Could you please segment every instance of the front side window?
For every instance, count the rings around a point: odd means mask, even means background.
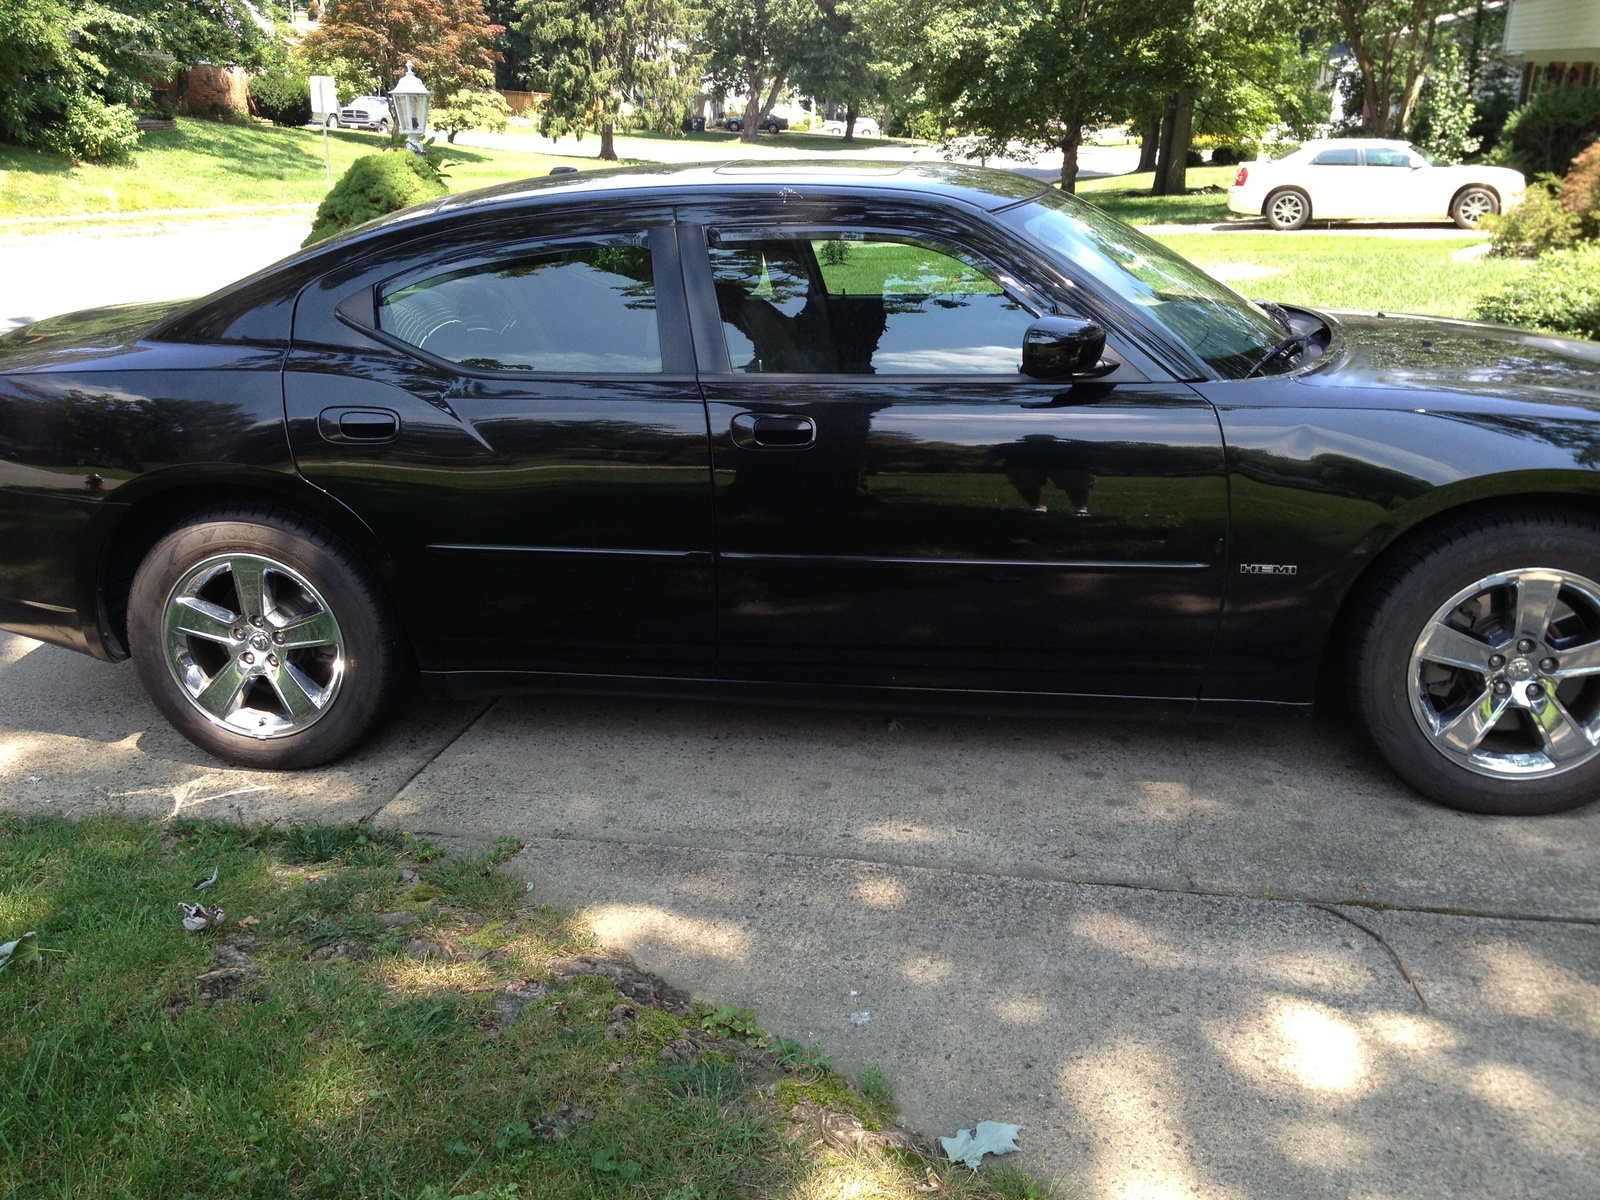
[[[1337,166],[1358,166],[1358,152],[1355,148],[1326,149],[1317,154],[1312,161],[1312,165]]]
[[[709,247],[718,304],[732,368],[740,373],[901,374],[1017,374],[1024,334],[1035,315],[1012,298],[982,265],[963,256],[908,240],[842,232],[829,236],[742,241]]]
[[[473,369],[573,373],[642,373],[662,371],[650,249],[644,236],[564,247],[451,270],[382,293],[378,309],[378,328],[428,353]]]
[[[1286,331],[1272,316],[1157,242],[1073,196],[1049,188],[1033,200],[1002,210],[998,218],[1158,325],[1226,377],[1245,376]]]

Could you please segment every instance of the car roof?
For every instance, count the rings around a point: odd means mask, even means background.
[[[813,160],[736,160],[717,163],[640,165],[540,176],[448,195],[374,219],[306,249],[306,258],[337,247],[348,249],[400,226],[536,203],[542,205],[573,198],[621,199],[653,192],[656,198],[686,202],[698,197],[773,194],[788,188],[801,195],[895,192],[954,200],[985,211],[996,211],[1048,192],[1049,184],[1015,172],[956,163],[919,161],[817,159]]]
[[[1317,139],[1306,142],[1301,148],[1354,147],[1381,146],[1383,147],[1409,148],[1409,143],[1403,140],[1395,139],[1361,138],[1332,138],[1328,139]]]

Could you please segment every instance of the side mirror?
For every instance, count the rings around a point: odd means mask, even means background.
[[[1105,343],[1105,331],[1095,323],[1075,317],[1045,316],[1036,320],[1025,332],[1023,346],[1022,373],[1033,378],[1045,380],[1060,380],[1097,373]]]

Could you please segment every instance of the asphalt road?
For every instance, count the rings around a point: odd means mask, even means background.
[[[1249,727],[872,715],[651,701],[539,698],[469,704],[411,701],[398,721],[365,751],[328,770],[286,776],[221,767],[170,732],[139,691],[132,672],[0,634],[0,807],[81,816],[104,809],[245,819],[366,820],[455,840],[518,835],[533,899],[585,909],[605,940],[708,999],[755,1007],[768,1028],[825,1045],[847,1069],[879,1063],[896,1085],[909,1125],[946,1134],[985,1118],[1022,1124],[1026,1162],[1086,1198],[1600,1196],[1600,872],[1600,809],[1523,822],[1455,814],[1412,796],[1337,722]]]

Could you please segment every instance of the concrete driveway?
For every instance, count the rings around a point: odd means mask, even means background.
[[[846,1068],[880,1063],[896,1085],[908,1124],[944,1134],[983,1118],[1021,1123],[1027,1163],[1083,1198],[1600,1196],[1600,871],[1600,806],[1564,817],[1519,821],[1462,816],[1410,795],[1337,723],[1232,728],[793,711],[657,701],[516,699],[474,705],[414,702],[372,746],[336,768],[290,776],[225,769],[172,734],[141,695],[131,672],[0,634],[0,804],[13,811],[372,821],[453,839],[519,835],[533,899],[586,909],[605,941],[631,949],[650,969],[721,1003],[755,1006],[767,1027],[826,1046]]]

